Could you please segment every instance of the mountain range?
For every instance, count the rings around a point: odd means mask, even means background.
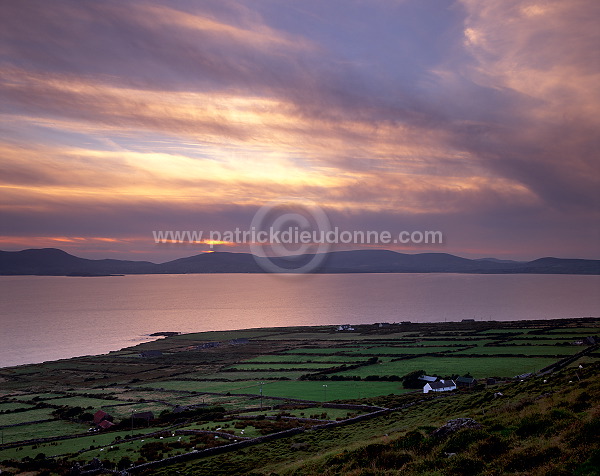
[[[354,250],[328,253],[316,271],[320,273],[461,273],[484,274],[567,274],[600,275],[600,260],[566,259],[547,257],[525,262],[491,258],[469,259],[445,253],[406,254],[387,250]],[[0,275],[100,276],[126,274],[176,274],[199,273],[265,273],[259,262],[267,258],[259,258],[247,253],[216,252],[204,253],[159,264],[146,261],[135,261],[108,259],[91,260],[74,256],[60,249],[46,248],[18,251],[0,251]],[[304,255],[293,260],[288,257],[274,258],[270,260],[283,269],[293,269],[300,264],[310,261],[315,255]]]

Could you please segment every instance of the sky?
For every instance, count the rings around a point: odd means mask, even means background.
[[[600,52],[600,2],[593,0],[416,0],[110,1],[30,1],[0,2],[0,213],[0,250],[53,247],[87,258],[145,259],[160,262],[209,250],[208,244],[155,244],[153,230],[218,230],[247,229],[259,207],[283,196],[312,201],[325,211],[332,225],[347,230],[440,230],[444,236],[443,245],[390,245],[385,248],[412,253],[427,251],[454,253],[461,256],[532,259],[545,256],[600,259]],[[225,251],[246,251],[245,246],[220,246]]]

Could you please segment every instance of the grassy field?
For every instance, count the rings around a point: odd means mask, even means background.
[[[34,438],[44,438],[67,435],[77,433],[84,433],[88,430],[89,425],[78,424],[64,421],[55,421],[51,422],[47,422],[8,428],[2,429],[4,442],[7,443],[26,440]]]
[[[365,362],[368,357],[356,357],[332,355],[299,355],[279,354],[275,355],[271,354],[257,357],[245,361],[244,364],[263,363],[270,363],[274,362],[279,363],[306,363],[304,362],[344,363]]]
[[[27,408],[25,409],[35,408],[33,407],[35,406],[24,403],[14,402],[8,402],[4,403],[0,403],[0,412],[11,411],[13,410]]]
[[[350,381],[330,381],[326,382],[314,381],[292,381],[290,382],[272,382],[264,385],[263,392],[265,396],[287,397],[319,401],[326,401],[352,399],[357,399],[380,395],[387,395],[393,393],[404,393],[408,390],[403,389],[401,382],[361,382],[360,384]]]
[[[455,347],[422,346],[402,347],[380,346],[382,347],[374,347],[362,348],[349,351],[346,351],[347,353],[364,355],[369,356],[374,356],[386,354],[412,355],[417,354],[435,353],[440,352],[457,351],[463,348],[459,346]]]
[[[550,326],[541,333],[538,328],[518,328],[518,323],[466,323],[410,324],[406,332],[366,325],[357,327],[355,332],[336,332],[333,327],[259,329],[181,335],[144,343],[117,353],[0,370],[0,380],[6,397],[0,399],[0,412],[29,406],[28,411],[0,414],[0,426],[53,417],[51,408],[33,408],[34,398],[55,405],[84,408],[90,414],[102,407],[127,429],[133,411],[151,411],[156,415],[171,415],[172,405],[207,405],[207,421],[200,419],[205,407],[193,407],[199,411],[185,427],[208,429],[225,428],[241,436],[242,419],[220,412],[242,412],[255,417],[266,415],[277,416],[281,411],[273,407],[286,403],[273,397],[308,400],[313,402],[334,401],[358,402],[386,406],[428,397],[419,390],[407,391],[400,381],[365,380],[370,376],[392,376],[397,379],[416,369],[441,376],[470,374],[477,378],[493,377],[510,378],[516,375],[536,371],[556,362],[561,358],[585,350],[585,346],[557,346],[552,344],[575,341],[578,335],[599,334],[588,319],[581,328]],[[485,406],[491,412],[501,404],[492,398],[497,387],[517,404],[520,394],[511,388],[529,388],[529,380],[519,384],[503,384],[487,391],[483,385],[471,391],[476,398],[458,392],[438,401],[389,416],[326,432],[307,432],[301,437],[226,456],[208,458],[192,467],[201,469],[201,474],[247,474],[263,467],[279,474],[319,470],[320,458],[330,450],[334,456],[345,448],[359,448],[368,441],[387,441],[383,435],[401,433],[410,428],[439,425],[450,416],[471,416]],[[124,456],[136,461],[154,439],[118,444],[115,437],[128,435],[127,430],[88,434],[91,423],[77,424],[62,419],[51,422],[4,428],[1,433],[5,443],[78,433],[85,435],[69,440],[0,450],[0,461],[45,455],[72,454],[67,459],[85,462],[96,456],[112,466]],[[215,441],[167,436],[159,440],[163,456]],[[325,418],[345,418],[354,411],[319,408],[320,403],[314,403],[312,408],[284,410],[297,417],[326,414]],[[244,436],[257,436],[263,431],[274,431],[292,423],[284,419],[264,421],[259,418],[244,428]],[[600,361],[597,352],[571,363],[572,370],[584,375],[588,366]],[[152,359],[128,358],[146,349],[163,350],[162,357]],[[147,428],[134,429],[135,434],[166,427],[173,421],[165,418]],[[192,346],[207,341],[225,342],[221,347],[196,350]],[[290,442],[309,442],[310,450],[290,451]],[[245,345],[229,345],[227,340],[247,336],[251,341]],[[362,364],[356,368],[331,373],[342,365]],[[336,381],[336,376],[359,377],[363,380]],[[264,412],[258,411],[261,386]],[[439,474],[435,468],[431,471],[421,468],[423,474]],[[366,363],[373,356],[380,358],[377,363]],[[435,352],[448,354],[433,356],[421,355]],[[176,474],[170,469],[155,474]],[[301,459],[297,467],[290,459]],[[519,344],[512,346],[493,345],[510,343]],[[307,458],[317,461],[313,467]],[[499,357],[503,353],[515,357]],[[264,450],[271,456],[265,459]]]
[[[562,356],[572,355],[582,350],[576,346],[556,346],[552,345],[544,346],[537,346],[533,345],[529,346],[514,346],[492,346],[471,348],[463,350],[457,352],[457,354],[470,355],[474,354],[483,355],[513,354],[535,356],[539,355]]]
[[[32,394],[22,394],[16,395],[13,397],[21,401],[30,401],[35,398],[39,400],[45,400],[62,397],[65,394],[51,393],[36,393]],[[0,410],[2,409],[2,405],[0,403]]]
[[[287,369],[292,370],[300,369],[313,371],[322,370],[337,366],[336,364],[324,362],[322,363],[304,363],[300,362],[296,363],[265,363],[256,362],[252,363],[244,363],[235,365],[229,368],[237,370],[254,370],[252,369],[261,370],[269,369],[278,370],[283,370]]]
[[[494,399],[485,393],[460,394],[450,398],[424,402],[407,410],[335,430],[304,433],[289,439],[270,442],[260,446],[260,451],[248,449],[155,470],[157,476],[180,475],[243,474],[294,476],[307,475],[333,476],[341,474],[364,475],[406,474],[410,476],[427,475],[522,474],[537,476],[554,474],[597,475],[597,460],[600,449],[597,438],[598,413],[589,404],[581,406],[583,392],[593,396],[591,401],[598,402],[600,387],[595,379],[585,381],[586,389],[566,384],[574,376],[567,374],[560,377],[559,383],[544,383],[540,380],[503,387],[505,399]],[[451,419],[461,417],[474,418],[483,429],[459,431],[447,438],[437,439],[430,436],[431,431]],[[300,445],[299,449],[291,451],[291,445]]]
[[[51,413],[52,409],[43,408],[45,409],[34,409],[22,412],[9,413],[5,414],[0,414],[0,427],[2,426],[11,425],[47,419],[51,419],[52,417]]]
[[[360,348],[353,344],[347,346],[325,347],[302,347],[295,349],[288,350],[282,353],[289,354],[321,354],[319,355],[333,354],[345,351],[350,351],[353,349]]]
[[[57,405],[65,405],[73,407],[79,407],[86,408],[90,407],[94,409],[99,409],[106,405],[111,405],[120,402],[110,399],[104,399],[89,397],[75,396],[71,396],[52,400],[52,404]]]
[[[257,384],[255,385],[253,381],[227,382],[220,382],[186,381],[165,381],[163,382],[157,382],[151,385],[157,388],[164,388],[168,390],[181,390],[199,392],[221,392],[254,393],[245,391],[250,388],[258,388]]]
[[[203,373],[197,372],[189,374],[183,374],[178,377],[183,378],[191,378],[200,380],[211,379],[238,380],[259,379],[277,379],[281,378],[288,379],[296,379],[305,374],[307,371],[276,371],[265,369],[257,369],[253,370],[226,371],[211,373]]]
[[[386,395],[390,393],[401,393],[405,392],[400,382],[370,382],[360,383],[349,381],[334,381],[330,382],[306,381],[265,381],[262,387],[264,397],[270,396],[296,398],[319,401],[323,401],[326,395],[328,401],[342,399],[362,398],[381,394]],[[260,395],[260,386],[259,381],[219,382],[208,382],[204,385],[199,386],[197,382],[179,381],[156,382],[157,388],[162,388],[176,390],[241,393]],[[326,384],[328,388],[322,386]]]
[[[92,446],[98,447],[108,445],[114,442],[115,438],[136,435],[141,435],[161,430],[161,428],[145,428],[125,431],[118,431],[107,433],[96,433],[92,435],[77,438],[20,447],[0,450],[0,460],[15,457],[23,457],[27,455],[33,457],[42,452],[49,456],[54,455],[58,455],[77,452],[83,449],[88,449]]]
[[[463,358],[455,357],[429,357],[425,356],[394,362],[389,362],[338,372],[339,375],[357,376],[364,377],[371,375],[376,375],[380,376],[393,375],[403,376],[415,370],[424,370],[429,374],[448,376],[455,374],[462,375],[469,373],[476,378],[493,377],[512,377],[519,374],[536,371],[557,361],[553,358],[543,358],[511,357],[502,358],[484,357]]]
[[[114,417],[121,419],[130,417],[135,412],[144,412],[151,411],[156,415],[165,410],[171,410],[170,406],[154,402],[147,402],[143,403],[132,403],[127,405],[110,407],[103,407],[103,411],[107,412]]]
[[[133,460],[137,458],[143,446],[152,442],[166,444],[172,444],[178,442],[185,442],[190,440],[191,436],[167,436],[161,437],[150,437],[147,439],[140,439],[123,443],[117,443],[89,451],[84,454],[86,460],[97,458],[115,464],[122,458],[126,456]],[[182,449],[173,449],[175,450],[161,452],[161,457],[167,457],[176,454],[181,454],[185,451]]]
[[[358,332],[334,331],[329,332],[303,332],[291,333],[283,335],[274,335],[265,337],[264,340],[280,340],[284,338],[287,340],[300,340],[309,342],[314,341],[347,341],[352,342],[368,340],[390,340],[401,339],[410,334],[412,334],[407,332],[399,333],[393,333],[382,335],[362,335]]]

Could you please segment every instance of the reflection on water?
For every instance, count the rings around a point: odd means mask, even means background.
[[[163,331],[187,332],[277,326],[408,321],[416,322],[457,321],[466,318],[489,320],[512,320],[596,316],[600,315],[600,276],[530,275],[384,274],[358,274],[290,276],[234,274],[214,275],[155,275],[89,278],[79,277],[36,277],[30,276],[0,277],[0,366],[4,366],[106,352],[155,338],[147,334]]]

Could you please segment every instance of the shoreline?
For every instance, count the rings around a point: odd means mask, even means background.
[[[162,342],[170,342],[173,337],[197,336],[206,334],[207,341],[212,340],[210,334],[217,338],[219,334],[230,333],[282,332],[292,330],[302,332],[307,330],[316,331],[344,332],[351,341],[353,335],[359,335],[366,329],[372,328],[375,324],[352,324],[356,331],[337,331],[336,328],[346,324],[328,324],[315,326],[296,326],[262,327],[237,329],[202,331],[195,332],[163,331],[139,335],[137,338],[150,337],[154,338],[104,353],[79,355],[44,361],[5,366],[0,366],[0,370],[30,366],[44,365],[76,359],[108,356],[146,346]],[[439,331],[459,332],[463,328],[481,327],[480,332],[489,329],[516,329],[546,327],[550,328],[576,323],[582,324],[593,323],[600,325],[600,317],[586,316],[582,317],[555,318],[551,319],[530,319],[503,321],[495,320],[477,320],[465,319],[461,321],[386,323],[385,332],[392,334],[402,332],[418,332],[437,327],[448,327],[448,329],[435,329]],[[571,327],[574,331],[585,326],[579,325]],[[600,334],[600,326],[597,330]],[[548,324],[542,327],[541,324]]]

